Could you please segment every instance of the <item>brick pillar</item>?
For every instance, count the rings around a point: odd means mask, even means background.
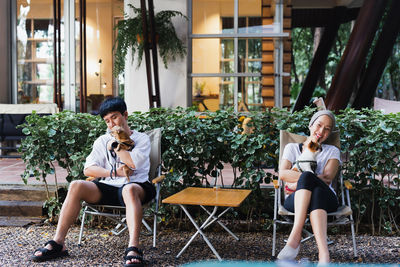
[[[262,41],[262,89],[263,105],[266,107],[274,107],[274,96],[275,92],[274,81],[274,43],[273,38],[263,38]],[[269,25],[274,22],[275,2],[272,0],[262,0],[262,21],[263,25]],[[284,39],[283,71],[290,74],[291,64],[291,41],[290,37]],[[291,32],[291,12],[292,8],[291,4],[291,0],[287,0],[284,5],[284,13],[283,26],[284,32]],[[290,76],[283,77],[283,106],[287,107],[290,106]]]

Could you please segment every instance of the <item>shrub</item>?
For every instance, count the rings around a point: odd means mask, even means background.
[[[228,186],[253,189],[247,208],[247,217],[254,216],[259,219],[267,217],[271,209],[260,189],[260,184],[270,182],[276,176],[267,169],[278,170],[279,141],[279,130],[283,129],[308,135],[308,121],[317,109],[307,107],[301,111],[293,113],[283,109],[274,109],[264,112],[237,114],[230,110],[213,112],[197,113],[192,109],[173,109],[157,108],[144,113],[136,112],[129,115],[128,120],[130,127],[139,131],[146,131],[153,128],[162,127],[162,151],[163,169],[166,174],[166,179],[163,186],[163,196],[172,194],[188,186],[197,186],[203,183],[206,177],[217,177],[223,182],[223,178],[220,174],[225,164],[232,164],[235,178],[233,184]],[[376,229],[390,233],[400,232],[397,225],[400,201],[399,192],[399,177],[400,123],[400,114],[383,115],[380,111],[346,109],[337,115],[337,126],[341,133],[341,144],[344,157],[343,170],[344,178],[353,181],[352,199],[357,225],[362,222],[370,223],[373,234]],[[91,150],[92,144],[97,137],[105,132],[106,126],[98,116],[65,111],[60,113],[43,117],[33,114],[27,117],[23,132],[29,136],[22,142],[23,159],[27,165],[23,176],[24,182],[32,172],[37,179],[42,179],[46,184],[46,176],[55,172],[54,161],[69,172],[66,180],[83,179],[82,171],[85,158]],[[253,129],[253,133],[242,135],[242,115],[253,118],[249,124]]]

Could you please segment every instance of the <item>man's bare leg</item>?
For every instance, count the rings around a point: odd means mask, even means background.
[[[128,227],[129,235],[129,242],[128,247],[132,246],[137,247],[139,246],[139,238],[141,226],[142,216],[143,211],[142,210],[142,201],[145,197],[145,192],[142,187],[136,184],[132,183],[127,185],[123,187],[122,194],[123,198],[126,208],[126,219]],[[126,264],[134,263],[138,263],[138,260],[133,260],[129,261],[126,261]],[[136,254],[136,253],[132,251],[127,254],[132,256]]]
[[[62,206],[59,219],[57,226],[56,232],[53,238],[55,242],[63,246],[63,250],[66,250],[65,243],[65,238],[70,227],[74,223],[76,219],[79,214],[81,207],[81,201],[85,201],[89,203],[95,203],[99,201],[101,197],[101,193],[97,186],[92,182],[80,180],[75,181],[71,182],[66,198]],[[40,256],[43,254],[39,251],[35,251],[35,256]],[[52,247],[49,243],[45,248],[52,250]]]

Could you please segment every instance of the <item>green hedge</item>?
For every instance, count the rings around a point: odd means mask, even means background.
[[[250,209],[259,211],[256,216],[264,216],[266,202],[263,198],[260,188],[261,182],[270,183],[274,174],[264,171],[263,166],[278,170],[279,129],[286,129],[292,132],[308,134],[308,122],[315,109],[307,108],[299,112],[291,113],[283,109],[274,109],[260,113],[251,113],[244,115],[252,118],[251,126],[255,128],[252,134],[242,135],[241,123],[244,114],[237,114],[230,110],[199,114],[191,109],[170,109],[158,108],[145,113],[137,112],[129,115],[128,122],[132,128],[142,132],[157,127],[163,127],[162,142],[162,151],[163,167],[167,177],[163,186],[166,196],[185,187],[200,185],[206,177],[215,177],[227,162],[232,165],[235,177],[233,186],[251,188],[254,192]],[[341,133],[342,151],[347,159],[343,164],[344,177],[353,181],[355,189],[351,193],[357,222],[362,221],[371,225],[372,229],[384,230],[389,233],[400,232],[397,224],[400,204],[399,187],[400,114],[383,115],[380,111],[346,109],[337,116],[337,124]],[[23,132],[28,135],[21,144],[22,157],[26,164],[26,169],[23,175],[24,182],[32,172],[37,180],[45,180],[47,175],[55,172],[53,161],[68,171],[67,181],[84,178],[82,173],[84,161],[96,137],[105,132],[106,126],[99,117],[86,114],[64,111],[57,114],[41,117],[35,114],[30,115],[23,126]],[[393,188],[384,183],[382,177],[388,177]]]

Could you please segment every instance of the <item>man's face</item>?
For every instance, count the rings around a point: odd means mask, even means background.
[[[128,118],[127,111],[126,111],[122,114],[118,111],[113,111],[104,116],[103,119],[105,122],[107,126],[107,128],[111,130],[114,126],[119,126],[126,130],[127,126],[127,116]]]

